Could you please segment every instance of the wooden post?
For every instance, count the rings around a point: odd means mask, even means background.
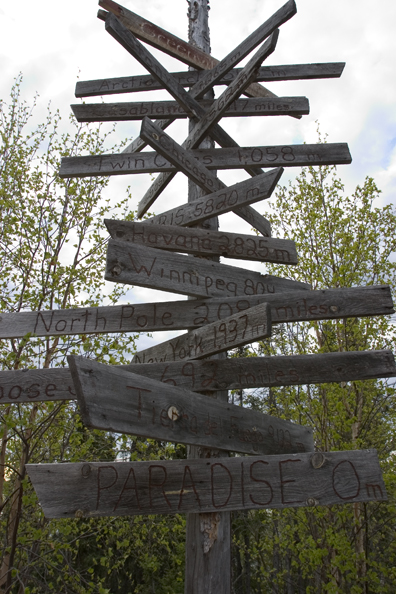
[[[201,514],[187,514],[185,582],[185,594],[231,594],[231,512],[214,512]],[[210,37],[208,20],[209,6],[209,0],[187,0],[189,6],[188,10],[189,26],[189,42],[210,55]],[[207,457],[216,457],[228,454],[217,450],[210,450],[195,446],[188,446],[188,454],[190,458]],[[202,196],[204,191],[189,179],[188,184],[188,201],[192,202]],[[202,226],[207,229],[216,231],[218,227],[218,217],[204,222]],[[222,401],[228,402],[228,391],[215,392],[212,396]],[[201,143],[200,148],[214,148],[214,143],[209,137]],[[217,358],[226,358],[226,352],[213,356]],[[209,93],[205,98],[213,99],[213,93]],[[190,120],[190,132],[195,124]]]

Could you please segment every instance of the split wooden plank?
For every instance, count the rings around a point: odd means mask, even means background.
[[[275,454],[314,451],[312,429],[266,415],[254,410],[218,401],[202,395],[123,370],[118,367],[101,364],[82,357],[68,357],[69,367],[73,380],[84,424],[89,427],[169,441],[250,454]]]
[[[244,311],[230,316],[222,320],[207,324],[195,330],[190,331],[176,338],[159,344],[136,353],[131,363],[141,362],[148,359],[167,361],[173,361],[191,359],[200,359],[241,346],[255,342],[271,336],[270,306],[265,302]]]
[[[264,238],[254,235],[249,235],[170,225],[155,225],[145,222],[126,221],[111,219],[104,219],[106,226],[112,238],[173,252],[181,252],[195,255],[220,256],[237,259],[288,264],[297,264],[297,254],[294,241],[270,238]]]
[[[129,121],[142,120],[145,116],[151,119],[171,116],[176,119],[184,119],[190,116],[176,101],[158,101],[156,102],[134,102],[112,103],[74,104],[70,105],[74,115],[79,122]],[[271,98],[249,98],[236,100],[223,112],[222,117],[235,117],[297,115],[304,115],[309,113],[309,103],[307,97],[280,97],[275,100]],[[203,100],[199,103],[205,111],[209,110],[213,104],[213,100]]]
[[[195,513],[271,508],[282,509],[296,507],[354,503],[360,501],[385,501],[387,497],[376,450],[324,452],[245,457],[134,462],[110,462],[50,464],[27,464],[27,471],[37,494],[46,518],[121,516],[125,515]]]
[[[186,203],[157,215],[145,219],[152,224],[180,226],[192,226],[216,216],[232,211],[240,216],[239,208],[270,198],[283,172],[283,168],[278,168],[238,183],[226,188],[208,169],[205,182],[206,187],[210,187],[210,183],[216,184],[217,188],[213,193],[208,193],[192,203]],[[188,161],[190,168],[185,167],[189,178],[196,177],[195,170],[205,169],[201,164]],[[200,186],[204,185],[202,178]]]
[[[111,0],[99,0],[99,5],[114,14],[122,23],[126,27],[140,39],[178,59],[190,66],[205,70],[212,70],[220,62],[197,47],[196,47],[177,37],[147,20]],[[275,96],[272,92],[256,83],[252,83],[246,90],[250,96],[260,97]],[[99,11],[98,17],[104,20],[108,17],[103,11]],[[285,6],[293,9],[294,2],[288,2]]]
[[[131,243],[114,240],[110,240],[107,253],[107,259],[105,276],[106,280],[156,289],[199,297],[225,297],[253,295],[304,290],[308,290],[311,285],[270,275],[266,275],[223,264],[179,254],[170,254],[161,250],[136,245]]]
[[[344,143],[330,143],[324,144],[285,145],[206,149],[197,149],[189,151],[192,157],[205,165],[208,170],[243,169],[247,166],[268,168],[277,166],[290,167],[349,164],[352,160],[348,145]],[[163,172],[175,172],[175,166],[156,152],[145,152],[137,153],[105,154],[101,155],[62,158],[59,174],[62,178],[152,173]]]
[[[55,336],[100,333],[184,330],[215,322],[264,302],[268,302],[271,307],[272,324],[288,322],[382,315],[390,315],[394,312],[390,288],[386,286],[368,286],[353,288],[281,293],[218,299],[148,303],[144,304],[127,304],[123,305],[13,313],[2,313],[0,317],[0,339],[21,338],[29,333],[38,336]],[[258,240],[267,242],[273,240]]]
[[[286,356],[236,358],[219,360],[214,359],[173,362],[149,362],[118,367],[168,384],[196,392],[210,392],[228,389],[242,389],[328,383],[334,382],[338,383],[361,380],[371,380],[396,376],[396,368],[392,351],[368,351]],[[69,400],[76,400],[76,395],[69,368],[53,368],[51,369],[34,369],[7,371],[0,371],[0,402],[4,404],[30,402]]]
[[[163,89],[163,85],[151,75],[138,75],[134,76],[110,78],[76,82],[75,97],[80,98],[120,94]],[[319,63],[271,66],[260,66],[254,82],[312,79],[340,78],[345,66],[344,62],[336,63]],[[175,72],[171,73],[180,85],[187,87],[193,87],[203,75],[203,71],[192,71]],[[216,84],[227,85],[240,73],[241,68],[233,68]]]

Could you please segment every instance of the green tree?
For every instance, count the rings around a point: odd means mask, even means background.
[[[250,549],[248,557],[240,518],[235,521],[235,540],[241,557],[250,559],[252,592],[268,591],[289,594],[297,592],[338,594],[343,593],[367,594],[371,592],[389,594],[395,590],[396,547],[392,538],[396,518],[394,457],[396,412],[394,381],[375,380],[348,383],[284,387],[245,395],[245,402],[271,414],[314,427],[316,448],[322,451],[373,448],[377,448],[381,462],[389,499],[388,503],[354,504],[327,508],[253,512],[249,513]],[[268,272],[310,283],[315,290],[389,283],[394,294],[396,286],[396,266],[391,256],[396,251],[396,213],[392,206],[375,207],[380,192],[372,178],[367,178],[351,196],[347,195],[334,167],[304,168],[293,184],[279,188],[267,214],[271,220],[274,236],[295,240],[300,263],[294,267],[270,265]],[[260,343],[258,352],[263,355],[319,353],[377,349],[395,349],[395,330],[390,315],[286,324],[274,327],[272,339]]]
[[[118,437],[104,432],[88,430],[82,425],[75,402],[0,405],[0,499],[2,512],[0,516],[0,591],[22,594],[52,592],[78,593],[133,592],[168,592],[167,583],[176,591],[183,558],[177,548],[183,528],[183,520],[154,523],[149,518],[48,521],[44,518],[25,472],[26,463],[92,460],[114,460],[121,450],[128,450],[131,457],[176,456],[178,449],[160,443]],[[21,99],[22,76],[18,76],[12,88],[10,102],[0,101],[0,128],[1,142],[0,165],[0,311],[6,313],[117,304],[126,292],[125,286],[115,284],[110,287],[103,281],[107,242],[102,218],[116,215],[126,219],[134,217],[129,210],[129,190],[116,204],[104,195],[109,178],[62,180],[57,174],[62,157],[119,150],[119,146],[110,146],[111,132],[78,124],[71,118],[68,132],[60,132],[60,115],[48,110],[46,121],[36,125],[34,121],[36,98],[31,105]],[[31,335],[18,339],[0,340],[0,353],[3,370],[65,366],[67,354],[80,354],[112,364],[128,363],[135,349],[135,334],[97,334],[89,335],[39,338]],[[170,548],[168,534],[174,535],[175,551]]]

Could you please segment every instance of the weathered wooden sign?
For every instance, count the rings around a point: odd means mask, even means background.
[[[247,296],[297,290],[307,290],[311,287],[305,283],[250,271],[235,267],[206,260],[194,259],[186,255],[165,252],[161,250],[133,244],[129,242],[110,240],[108,246],[105,278],[110,281],[139,286],[199,297],[216,297]]]
[[[240,208],[271,197],[272,193],[278,182],[283,172],[283,168],[281,167],[263,174],[235,184],[229,187],[225,187],[206,195],[192,203],[186,203],[155,216],[150,217],[146,220],[156,224],[162,224],[186,226],[192,226],[219,215],[232,211],[238,215]],[[187,169],[190,179],[195,166],[192,162],[191,169]]]
[[[79,122],[131,121],[141,120],[145,117],[151,118],[160,118],[171,116],[175,119],[184,119],[190,116],[176,101],[159,101],[157,102],[138,102],[83,104],[72,104],[71,107],[74,115]],[[227,108],[222,117],[274,116],[287,115],[305,115],[309,113],[309,103],[306,97],[280,97],[275,99],[271,98],[253,98],[236,100]],[[206,111],[213,107],[213,101],[207,100],[198,102]]]
[[[26,466],[46,518],[112,516],[147,514],[166,514],[229,511],[243,509],[280,508],[340,504],[374,500],[383,501],[387,498],[376,450],[306,453],[266,456],[137,462],[108,462],[65,464],[35,464]]]
[[[69,365],[83,420],[86,426],[112,431],[174,442],[218,448],[223,450],[254,454],[260,453],[269,454],[289,453],[314,450],[312,429],[263,414],[257,411],[222,402],[112,366],[105,365],[80,357],[68,357]]]
[[[160,90],[164,88],[160,82],[151,75],[138,75],[132,76],[83,81],[77,81],[74,95],[79,98],[155,90]],[[273,81],[332,78],[340,78],[345,66],[344,61],[336,63],[323,63],[267,66],[263,66],[258,69],[255,80],[256,82]],[[171,73],[180,85],[187,87],[193,87],[203,75],[203,71],[191,70],[190,71],[176,72]],[[240,72],[242,68],[233,68],[217,83],[221,85],[228,85]],[[274,96],[270,93],[269,97]]]
[[[248,166],[253,167],[293,167],[351,163],[352,159],[346,143],[330,143],[326,144],[312,144],[242,147],[218,149],[197,149],[189,152],[192,157],[204,165],[208,170],[244,169]],[[130,153],[91,155],[76,157],[66,157],[62,158],[59,174],[61,178],[78,177],[106,176],[163,172],[175,172],[175,166],[156,152],[145,151],[138,153]]]
[[[326,383],[376,379],[396,376],[396,367],[392,351],[360,351],[351,352],[285,356],[236,358],[219,360],[195,360],[172,362],[149,362],[119,367],[174,386],[197,392],[225,390]],[[76,395],[69,369],[61,368],[0,371],[0,403],[13,403],[64,400],[75,400]]]
[[[54,336],[99,333],[182,330],[197,327],[220,320],[264,302],[270,304],[272,324],[287,322],[380,315],[391,315],[394,311],[390,288],[386,286],[369,286],[354,288],[288,292],[263,295],[203,300],[128,304],[117,306],[109,306],[0,314],[0,338],[21,338],[29,333],[38,336]]]
[[[212,70],[220,64],[226,64],[225,73],[232,69],[234,65],[240,61],[268,36],[271,32],[297,13],[294,0],[288,2],[267,21],[262,25],[220,62],[210,55],[204,52],[197,47],[184,41],[111,0],[99,0],[99,5],[113,13],[121,22],[127,28],[140,39],[178,59],[190,66],[195,66],[204,70]],[[251,96],[276,96],[256,83],[249,86],[248,91]],[[107,14],[99,10],[98,17],[103,20],[107,20]]]
[[[167,361],[169,360],[200,359],[266,338],[271,335],[270,306],[264,302],[245,311],[238,313],[219,321],[198,328],[180,336],[174,341],[168,341],[136,353],[132,362],[148,358]]]
[[[106,226],[112,238],[173,252],[179,252],[198,255],[214,255],[237,259],[288,264],[297,264],[297,255],[294,241],[271,238],[263,238],[256,235],[247,235],[236,233],[213,231],[205,229],[185,227],[177,227],[170,225],[154,225],[150,223],[109,219],[105,219]]]

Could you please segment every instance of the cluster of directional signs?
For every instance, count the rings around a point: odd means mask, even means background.
[[[311,355],[215,359],[212,355],[271,336],[271,325],[289,322],[390,314],[394,310],[388,286],[378,286],[311,291],[309,285],[190,255],[293,264],[298,260],[293,241],[272,238],[269,222],[250,205],[270,197],[285,167],[350,163],[347,144],[240,147],[219,125],[221,118],[240,116],[301,116],[310,112],[306,97],[277,97],[259,84],[263,81],[339,77],[345,65],[336,63],[262,67],[263,60],[275,50],[279,27],[297,12],[291,0],[220,62],[110,0],[99,0],[106,31],[149,71],[148,75],[76,83],[78,98],[166,88],[174,101],[82,104],[72,106],[78,122],[142,120],[140,136],[121,154],[64,158],[60,172],[61,177],[85,177],[155,172],[160,173],[137,207],[140,219],[178,171],[202,188],[202,197],[141,222],[105,220],[110,236],[105,279],[187,295],[195,299],[172,302],[5,314],[0,321],[0,338],[21,337],[30,332],[38,336],[108,332],[189,330],[177,338],[137,353],[129,366],[108,366],[80,357],[69,357],[69,368],[2,372],[0,376],[0,402],[31,402],[77,398],[85,424],[96,428],[234,452],[248,456],[167,461],[30,465],[27,469],[47,518],[211,511],[343,503],[387,498],[375,450],[314,453],[312,429],[210,398],[198,392],[385,378],[396,375],[393,354],[388,351],[347,352]],[[245,235],[194,227],[206,220],[231,211],[249,223],[259,234]],[[138,38],[200,70],[169,73]],[[189,118],[193,125],[182,146],[163,130],[177,118]],[[246,169],[250,178],[227,188],[213,171],[232,168]],[[216,85],[225,85],[225,90],[215,101],[201,98]],[[208,135],[222,148],[198,148]],[[240,61],[256,50],[244,68],[235,68]],[[152,151],[142,151],[148,144]]]

